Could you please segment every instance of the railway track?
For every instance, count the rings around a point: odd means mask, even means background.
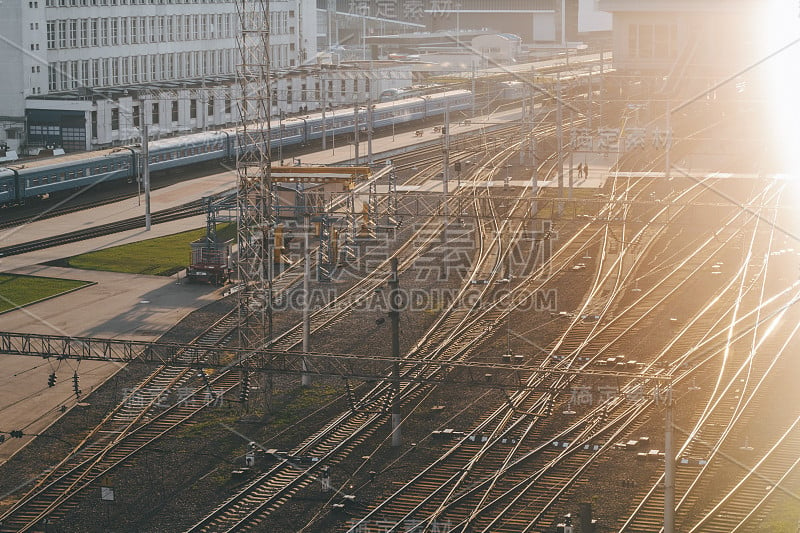
[[[25,253],[89,239],[144,227],[146,218],[142,215],[89,228],[55,236],[35,240],[15,245],[0,248],[0,257],[17,255]],[[152,213],[151,224],[159,224],[199,215],[206,214],[206,203],[202,200],[198,200]]]
[[[609,426],[589,436],[564,433],[557,434],[551,440],[570,444],[569,448],[560,454],[562,459],[557,462],[551,456],[558,453],[545,445],[534,451],[542,452],[543,461],[548,468],[537,472],[513,489],[519,491],[515,499],[517,507],[504,503],[500,498],[510,499],[508,485],[514,485],[513,470],[523,461],[504,463],[495,456],[471,478],[465,476],[474,465],[488,456],[490,445],[501,449],[497,454],[509,461],[512,456],[526,456],[525,448],[519,444],[531,437],[534,443],[543,436],[531,430],[532,423],[521,429],[517,428],[518,434],[501,431],[496,421],[479,425],[467,434],[468,440],[463,440],[445,453],[447,460],[443,469],[414,480],[414,488],[404,488],[390,498],[406,513],[394,511],[382,504],[363,519],[351,521],[351,528],[367,527],[371,523],[390,524],[400,528],[402,524],[415,523],[422,529],[444,523],[460,531],[464,527],[476,531],[527,531],[539,524],[547,523],[548,509],[598,454],[613,443],[622,429],[630,430],[647,406],[632,405],[627,408],[638,412],[622,425],[609,437]],[[542,400],[542,395],[535,400],[539,402],[538,412],[535,403],[516,406],[516,412],[525,413],[520,420],[541,418],[552,409],[552,403]],[[592,361],[596,356],[586,356],[587,331],[581,331],[575,338],[577,342],[572,345],[564,341],[559,345],[574,355],[580,354]],[[583,424],[593,425],[592,419],[605,418],[614,412],[611,406],[607,405],[596,411]],[[505,490],[496,490],[502,496],[487,503],[489,490],[484,487],[499,485],[501,476]],[[487,491],[476,503],[466,495],[476,492],[476,485]],[[504,505],[503,514],[488,515],[492,518],[479,520],[478,516]],[[405,504],[400,503],[404,489],[408,493]],[[607,440],[599,445],[597,440],[605,435]],[[538,510],[533,513],[525,512],[532,506]],[[479,439],[484,439],[487,444],[478,445]],[[642,309],[650,308],[645,299]],[[617,337],[622,333],[617,330],[612,334]],[[450,461],[457,454],[462,456],[458,459]],[[581,455],[585,459],[575,461]]]
[[[415,485],[421,489],[418,493],[409,487],[408,503],[405,514],[389,513],[382,507],[368,515],[363,520],[356,523],[355,527],[380,517],[382,523],[402,524],[410,521],[428,525],[435,524],[442,518],[440,514],[443,510],[442,494],[445,500],[451,498],[462,500],[464,492],[457,487],[463,485],[474,487],[475,478],[473,468],[480,462],[485,462],[486,467],[479,470],[483,472],[506,472],[508,465],[504,466],[502,457],[506,454],[524,454],[526,450],[519,444],[511,444],[525,441],[524,437],[515,434],[511,436],[513,429],[505,431],[496,428],[503,425],[495,426],[498,420],[486,421],[477,426],[475,430],[469,434],[469,439],[462,441],[448,453],[446,462],[458,475],[449,475],[438,470],[430,473],[425,479],[415,479]],[[497,448],[504,448],[501,457],[495,456],[491,457],[487,444],[477,444],[482,440],[493,443]],[[417,502],[425,502],[428,509],[438,506],[436,512],[426,515],[420,511],[426,506]],[[529,411],[532,417],[544,416],[543,412]],[[465,503],[466,508],[473,507],[474,502]],[[581,253],[583,245],[576,250],[576,254]],[[574,260],[574,254],[566,263]],[[435,480],[447,480],[443,484]],[[461,459],[455,459],[454,455],[459,455]],[[530,431],[530,426],[524,433]]]
[[[74,497],[98,478],[142,449],[210,405],[216,405],[224,395],[240,385],[239,372],[228,372],[199,381],[193,372],[174,368],[166,368],[155,372],[130,394],[130,400],[122,402],[76,449],[71,455],[37,483],[35,487],[1,518],[5,527],[13,527],[14,532],[32,530],[45,516],[56,520],[68,510]],[[238,320],[235,309],[193,342],[200,350],[204,345],[225,344],[234,333]],[[302,271],[302,265],[295,264],[276,279],[273,288],[277,297],[292,286],[299,278],[297,271]],[[166,392],[185,389],[185,398],[164,410],[159,400]],[[346,306],[338,305],[331,315],[331,310],[322,313],[326,318],[315,317],[318,321],[317,327],[323,327],[345,314]],[[274,347],[283,343],[287,350],[299,343],[296,332],[291,330],[272,343]],[[348,294],[356,294],[359,289],[353,289]]]
[[[212,531],[259,527],[265,515],[273,511],[291,495],[283,490],[286,485],[285,480],[279,480],[275,487],[269,480],[277,478],[278,470],[270,469],[267,473],[255,480],[239,493],[227,501],[215,511],[193,527],[191,531]],[[290,476],[292,487],[290,487],[291,493],[307,485],[313,480],[319,465],[326,464],[330,458],[327,454],[328,447],[324,447],[321,455],[313,455],[322,459],[303,471]],[[470,343],[481,337],[480,332],[486,331],[481,328],[472,327],[472,332],[466,327],[456,336],[465,342],[455,353],[463,353]],[[366,402],[358,405],[380,411],[386,406],[385,396],[379,391],[365,397]],[[288,454],[293,457],[310,452],[314,449],[302,446]],[[490,328],[496,325],[501,315],[489,316]],[[309,440],[317,442],[320,435],[316,435]],[[330,434],[332,429],[326,428],[325,433]],[[331,427],[339,427],[339,421]],[[286,468],[282,463],[279,468]],[[448,324],[448,332],[452,325]],[[451,339],[457,335],[450,335]]]
[[[251,482],[190,529],[190,531],[229,531],[244,527],[249,528],[257,527],[265,514],[283,504],[292,495],[315,480],[320,466],[334,464],[350,449],[375,430],[375,424],[385,417],[386,407],[390,401],[392,385],[383,384],[376,387],[353,406],[353,410],[334,417],[332,421],[289,452],[289,457],[312,456],[318,459],[313,465],[301,470],[289,460],[279,458],[279,462]],[[344,311],[374,294],[374,289],[388,281],[388,261],[385,261],[373,274],[358,282],[337,300],[336,308],[320,310],[310,317],[312,331],[328,326],[343,316]],[[437,244],[442,230],[442,224],[433,217],[428,222],[429,227],[418,230],[416,237],[409,239],[392,256],[398,258],[400,272],[409,268],[424,249]],[[297,346],[301,341],[302,330],[298,328],[289,331],[271,344],[273,348],[289,350]]]
[[[797,328],[779,320],[790,311],[786,306],[797,298],[797,289],[791,284],[770,283],[772,263],[780,262],[772,248],[775,237],[775,221],[765,217],[760,240],[770,243],[767,253],[754,252],[752,239],[747,249],[745,265],[738,274],[741,278],[740,294],[731,310],[725,348],[716,352],[717,359],[706,371],[704,386],[712,391],[708,394],[694,391],[692,402],[698,402],[697,396],[705,396],[701,410],[692,416],[693,424],[678,452],[680,459],[676,479],[677,508],[675,521],[683,531],[737,531],[762,508],[773,490],[764,491],[765,480],[783,480],[795,468],[796,445],[783,429],[794,426],[796,411],[784,409],[770,432],[754,437],[754,443],[767,451],[760,457],[747,442],[749,421],[759,412],[767,410],[760,400],[773,388],[781,388],[778,368],[786,366],[788,346],[797,333]],[[660,529],[664,498],[662,489],[654,483],[640,499],[633,511],[621,526],[621,531],[647,531]],[[750,452],[739,458],[751,469],[749,474],[736,468],[730,473],[729,458],[741,456],[741,451]],[[757,471],[760,464],[765,464],[765,477],[760,478]],[[781,310],[777,317],[769,315],[769,310]],[[741,307],[741,314],[750,309],[741,319],[736,315]],[[729,472],[721,478],[720,471]]]

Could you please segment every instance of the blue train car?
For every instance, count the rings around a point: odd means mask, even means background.
[[[140,150],[128,146],[95,152],[74,154],[30,162],[14,168],[0,168],[0,205],[18,204],[29,198],[45,197],[51,194],[118,180],[133,181],[141,172]],[[153,141],[149,142],[149,167],[152,173],[205,162],[235,159],[238,153],[247,148],[240,132],[233,128],[217,131],[212,131]],[[453,112],[471,109],[474,95],[467,90],[454,90],[374,104],[372,111],[373,127],[378,128],[444,115],[446,109]],[[315,113],[307,116],[291,117],[284,121],[273,121],[270,126],[270,144],[272,149],[301,145],[323,138],[323,113]],[[353,133],[355,117],[353,107],[327,111],[324,118],[326,135]],[[367,110],[361,106],[358,111],[358,121],[365,129],[367,122]],[[250,138],[257,141],[257,135]]]

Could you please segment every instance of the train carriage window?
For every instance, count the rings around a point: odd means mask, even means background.
[[[34,178],[31,180],[31,184],[34,186],[38,185],[39,180],[38,178]]]

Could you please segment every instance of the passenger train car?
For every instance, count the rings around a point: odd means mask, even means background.
[[[7,168],[0,167],[0,205],[4,206],[24,203],[28,199],[78,189],[100,183],[136,179],[141,169],[140,151],[129,146],[27,162]],[[236,129],[225,129],[153,141],[149,143],[149,168],[152,173],[209,161],[232,159],[244,148]],[[373,129],[443,115],[448,108],[450,112],[472,109],[473,93],[465,90],[453,90],[400,100],[375,104],[372,109]],[[271,147],[302,145],[323,137],[323,115],[318,113],[271,122],[270,139]],[[329,109],[325,114],[325,135],[330,137],[353,132],[355,121],[355,110],[351,108]],[[367,124],[367,110],[363,107],[358,110],[358,123],[365,128]]]

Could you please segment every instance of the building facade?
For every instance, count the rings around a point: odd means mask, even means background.
[[[738,68],[751,62],[757,57],[756,32],[761,30],[755,21],[759,4],[758,0],[600,0],[599,8],[613,14],[613,65],[619,72],[661,76],[671,73],[687,78],[726,75]]]
[[[133,101],[145,86],[157,101],[163,93],[177,102],[155,112],[167,116],[179,131],[230,122],[230,98],[214,98],[213,94],[233,85],[238,59],[236,39],[240,27],[235,0],[28,0],[3,3],[1,7],[0,33],[7,38],[0,43],[0,62],[6,69],[6,79],[0,86],[0,141],[5,141],[12,147],[34,148],[48,144],[61,144],[68,149],[87,149],[125,141],[133,127],[126,129],[122,126],[127,115],[131,124],[136,123]],[[271,0],[269,18],[271,67],[276,70],[291,70],[316,56],[316,6],[314,0]],[[204,98],[181,98],[180,87],[201,88],[209,94]],[[103,135],[101,125],[107,122],[115,135]],[[200,101],[211,113],[192,111]]]

